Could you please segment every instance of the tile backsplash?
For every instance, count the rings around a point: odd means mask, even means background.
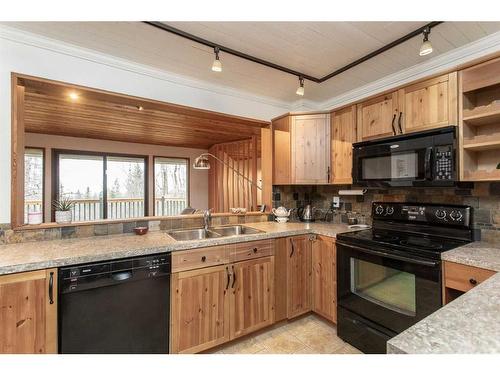
[[[333,196],[338,196],[338,191],[342,189],[350,189],[352,186],[334,186],[330,185],[314,186],[273,186],[273,207],[284,206],[288,208],[298,208],[310,202],[317,210],[316,219],[337,222],[346,222],[346,211],[356,212],[358,216],[364,215],[368,224],[371,222],[371,202],[376,201],[435,203],[468,205],[473,208],[473,222],[474,228],[480,230],[482,240],[493,242],[500,242],[500,182],[478,183],[470,184],[470,188],[420,188],[370,189],[362,196],[340,196],[341,206],[338,210],[330,210]]]

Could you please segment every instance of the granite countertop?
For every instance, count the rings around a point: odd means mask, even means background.
[[[442,254],[443,260],[479,267],[499,272],[471,290],[448,304],[387,342],[387,353],[429,354],[446,353],[500,353],[500,244],[494,244],[482,242],[476,242],[451,250]]]
[[[225,244],[313,233],[333,237],[339,233],[355,231],[360,229],[349,229],[347,225],[343,224],[311,223],[289,223],[279,224],[275,222],[246,223],[245,226],[261,229],[265,233],[252,234],[211,239],[188,241],[175,241],[163,231],[154,231],[142,236],[131,234],[113,235],[107,236],[22,243],[16,244],[0,245],[0,275],[5,274],[91,262],[137,256]]]

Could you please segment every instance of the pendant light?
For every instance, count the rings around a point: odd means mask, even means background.
[[[431,44],[429,40],[428,41],[428,37],[431,31],[429,27],[427,27],[423,30],[423,34],[424,36],[422,45],[421,45],[419,54],[420,56],[424,56],[429,54],[433,52],[433,49]]]
[[[304,96],[305,91],[304,90],[304,80],[302,76],[300,76],[299,79],[299,86],[296,91],[296,94],[300,96]]]
[[[215,59],[212,65],[212,71],[217,72],[221,72],[222,70],[222,64],[220,60],[219,59],[219,47],[215,47],[214,50],[215,55]]]

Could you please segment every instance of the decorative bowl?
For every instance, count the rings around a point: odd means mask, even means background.
[[[134,230],[135,234],[138,235],[143,235],[147,233],[148,231],[148,227],[135,227]]]

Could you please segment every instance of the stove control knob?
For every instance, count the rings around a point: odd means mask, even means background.
[[[378,205],[375,209],[375,213],[378,215],[379,215],[383,214],[384,210],[384,209],[382,205]]]
[[[450,214],[451,219],[457,221],[461,220],[463,216],[461,212],[457,210],[453,210]]]
[[[394,212],[394,207],[390,206],[389,205],[386,209],[386,215],[392,215]]]
[[[435,216],[439,219],[445,219],[446,215],[446,211],[441,209],[437,209],[435,212]]]

